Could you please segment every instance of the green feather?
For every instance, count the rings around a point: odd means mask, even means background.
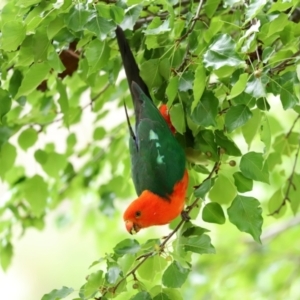
[[[168,195],[172,194],[173,190],[175,184],[182,179],[185,171],[185,155],[183,150],[170,130],[166,122],[150,97],[148,89],[139,74],[139,70],[127,41],[124,36],[122,29],[118,26],[116,33],[119,46],[133,101],[135,110],[135,117],[136,121],[134,133],[129,122],[126,109],[127,122],[131,133],[129,147],[131,156],[132,176],[137,194],[140,195],[144,190],[148,190],[168,200]]]
[[[135,82],[132,82],[132,88],[134,96],[134,101],[141,101],[139,122],[136,127],[135,140],[132,136],[130,139],[130,149],[132,168],[132,177],[138,196],[146,189],[160,196],[165,198],[173,192],[174,185],[183,178],[185,167],[185,155],[183,150],[173,135],[165,121],[158,110],[153,103],[143,92]]]

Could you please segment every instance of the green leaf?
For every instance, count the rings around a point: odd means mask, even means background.
[[[266,97],[266,85],[268,82],[269,81],[266,75],[259,77],[258,78],[253,75],[248,81],[246,87],[245,92],[250,95],[257,99],[262,97]]]
[[[108,20],[99,16],[95,14],[90,17],[89,16],[89,21],[86,23],[85,28],[90,31],[94,33],[97,37],[98,39],[103,40],[106,38],[107,34],[111,32],[114,29],[115,25],[113,21],[112,20]]]
[[[59,78],[56,82],[57,86],[57,92],[58,90],[60,97],[59,95],[58,104],[60,105],[60,109],[62,113],[66,116],[67,112],[68,114],[69,108],[68,96],[67,94],[66,87]]]
[[[237,188],[238,192],[242,193],[250,191],[253,189],[253,183],[252,179],[246,178],[241,172],[237,172],[233,174],[235,185]]]
[[[260,242],[260,237],[262,230],[263,219],[262,216],[262,209],[258,200],[252,197],[248,197],[237,195],[233,201],[231,205],[227,210],[230,222],[234,224],[240,231],[250,233],[248,234],[252,235],[255,241]]]
[[[186,127],[184,113],[183,107],[181,103],[176,103],[176,104],[172,106],[169,112],[170,113],[171,121],[172,124],[178,133],[182,134],[186,131]]]
[[[237,128],[244,125],[252,116],[252,114],[248,107],[246,105],[240,104],[242,105],[231,106],[226,113],[225,118],[225,125],[229,133],[233,131]]]
[[[211,245],[211,240],[209,236],[205,234],[204,234],[200,236],[189,237],[184,240],[184,247],[185,251],[189,251],[200,254],[214,254],[215,252],[215,250],[212,244]]]
[[[221,0],[209,0],[208,2],[207,0],[204,7],[205,13],[210,19],[213,16],[218,7],[221,2]]]
[[[212,160],[217,161],[218,160],[218,156],[217,145],[215,142],[215,137],[212,131],[210,130],[201,130],[197,135],[195,139],[196,145],[195,143],[195,148],[206,154],[207,157]]]
[[[252,19],[262,10],[265,5],[267,1],[265,0],[251,0],[249,4],[246,9],[246,19],[245,23]]]
[[[41,164],[41,165],[46,163],[48,156],[46,152],[42,150],[40,150],[40,149],[36,151],[34,155],[36,161]]]
[[[136,254],[140,249],[140,245],[136,240],[132,239],[125,239],[117,244],[114,248],[114,252],[119,256],[122,256],[129,253],[132,254]]]
[[[130,300],[152,300],[152,298],[150,294],[149,293],[145,291],[142,291],[138,293],[137,294],[130,298]]]
[[[11,99],[7,90],[2,90],[4,89],[0,88],[0,124],[3,124],[3,117],[10,111],[12,102],[11,103]]]
[[[39,62],[47,60],[47,54],[50,43],[50,42],[46,33],[46,31],[43,27],[42,29],[38,29],[33,37],[32,42],[32,51],[34,55],[34,60],[35,62]]]
[[[105,276],[106,281],[110,284],[115,284],[117,281],[121,273],[121,270],[119,266],[117,265],[112,265],[111,267],[110,265]]]
[[[179,79],[176,75],[176,77],[172,77],[169,81],[168,85],[166,89],[166,94],[168,98],[167,106],[170,107],[174,101],[178,92],[178,89]]]
[[[260,123],[260,135],[261,141],[265,144],[265,148],[264,151],[266,155],[267,156],[268,156],[271,148],[272,136],[272,134],[269,121],[267,117],[267,115],[264,115],[262,120]]]
[[[85,5],[83,4],[75,4],[70,10],[68,14],[65,17],[65,22],[67,26],[75,32],[83,30],[89,18],[91,13],[87,10]]]
[[[284,11],[288,9],[292,6],[293,6],[293,2],[291,1],[281,1],[283,2],[279,1],[281,2],[273,2],[270,9],[269,9],[268,13],[270,13],[276,11]]]
[[[125,30],[128,29],[133,30],[133,28],[136,22],[139,18],[141,12],[143,8],[143,6],[141,5],[133,5],[126,9],[125,11],[125,15],[124,19],[120,25],[124,31]]]
[[[0,258],[1,266],[4,271],[8,270],[7,269],[10,265],[12,260],[13,254],[13,247],[11,243],[10,242],[3,245],[0,244]]]
[[[206,68],[220,69],[222,67],[227,66],[236,67],[243,66],[245,63],[239,56],[235,51],[235,44],[232,38],[227,34],[218,34],[210,45],[203,57],[203,61]]]
[[[283,87],[280,92],[280,98],[282,105],[282,106],[284,110],[295,107],[298,103],[299,102],[295,94],[289,90]]]
[[[160,63],[159,59],[150,59],[150,60],[143,62],[140,67],[140,75],[147,84],[148,88],[150,89],[155,88],[159,88],[162,82],[162,78],[159,71],[159,67]]]
[[[299,134],[295,132],[291,132],[287,138],[286,134],[281,134],[276,137],[274,142],[273,145],[274,150],[279,153],[283,154],[289,157],[290,157],[297,147],[297,141]]]
[[[25,25],[18,21],[9,21],[4,24],[2,28],[1,47],[4,51],[12,51],[16,50],[23,41],[25,39],[26,33],[26,29]]]
[[[55,37],[55,36],[65,25],[63,17],[60,15],[58,15],[55,19],[51,21],[47,27],[47,31],[48,39],[51,40]]]
[[[219,102],[218,100],[211,91],[205,91],[202,96],[201,99],[191,114],[191,118],[195,124],[200,125],[205,127],[210,126],[216,126],[216,122],[215,119],[218,113],[218,108]]]
[[[244,73],[240,75],[238,81],[234,84],[232,88],[229,97],[228,95],[228,99],[230,99],[234,98],[242,93],[245,89],[247,82],[248,78],[248,74],[246,73]]]
[[[193,168],[196,172],[204,174],[209,174],[210,172],[207,168],[201,165],[195,165]]]
[[[222,224],[226,223],[225,222],[225,216],[222,208],[221,205],[215,202],[212,202],[205,205],[202,212],[202,217],[203,221],[211,223]]]
[[[227,155],[236,156],[241,156],[242,154],[240,150],[237,146],[229,137],[225,136],[224,132],[220,130],[215,130],[216,143],[224,150]]]
[[[115,5],[112,5],[108,8],[110,8],[110,14],[112,18],[115,22],[116,23],[121,23],[124,17],[124,10],[122,8]]]
[[[88,46],[86,50],[86,56],[88,63],[89,67],[89,71],[88,73],[89,75],[102,69],[103,69],[109,59],[110,53],[110,49],[106,42],[102,42],[97,39],[91,41]]]
[[[99,290],[99,289],[103,284],[104,280],[103,275],[103,271],[101,270],[98,271],[89,275],[87,281],[87,282],[84,286],[84,293],[85,299],[89,299],[95,296],[95,295]]]
[[[183,268],[177,261],[173,261],[165,271],[162,277],[162,282],[166,287],[173,288],[180,288],[186,280],[191,269]]]
[[[262,97],[262,98],[257,99],[257,100],[256,104],[259,109],[263,111],[269,111],[271,107],[270,106],[270,105],[267,100],[267,99]]]
[[[139,268],[138,271],[138,275],[144,279],[149,281],[153,280],[153,279],[157,272],[158,273],[162,273],[162,271],[166,268],[167,264],[167,260],[162,257],[157,255],[147,259]]]
[[[242,128],[242,133],[247,144],[248,144],[248,148],[250,148],[251,144],[259,129],[261,125],[261,123],[262,115],[260,110],[256,108],[257,109],[252,110],[252,117]]]
[[[24,196],[27,201],[30,205],[32,210],[32,213],[38,217],[42,215],[43,214],[46,207],[48,195],[48,187],[46,183],[43,178],[39,175],[32,176],[34,177],[28,179],[24,182],[23,189]]]
[[[50,66],[45,62],[41,62],[43,63],[34,63],[25,74],[20,87],[16,96],[14,97],[18,98],[24,95],[28,95],[35,90],[38,85],[47,77],[50,71]]]
[[[16,94],[21,84],[23,77],[22,73],[17,69],[16,68],[10,80],[9,85],[9,89],[8,89],[12,97],[14,97]],[[4,98],[2,94],[0,97],[1,97],[0,99],[2,99]]]
[[[60,172],[65,168],[67,164],[67,160],[65,155],[54,152],[50,152],[52,153],[48,153],[47,161],[43,164],[42,165],[43,170],[50,176],[58,179],[60,176]]]
[[[201,64],[199,64],[196,69],[195,74],[195,78],[193,84],[193,91],[194,99],[191,108],[192,113],[193,111],[199,102],[205,89],[206,83],[206,74],[204,66]]]
[[[106,135],[106,130],[102,127],[98,127],[96,128],[95,129],[93,135],[93,139],[96,140],[102,140]]]
[[[300,187],[300,174],[296,173],[294,173],[292,179],[291,179],[293,184],[292,185],[290,188],[288,198],[289,196],[291,208],[294,214],[295,214],[295,216],[298,211],[300,205],[299,188],[297,187]],[[290,183],[288,180],[287,182],[284,189],[286,191]]]
[[[182,92],[186,92],[193,89],[194,75],[192,72],[186,72],[182,74],[179,79],[179,83],[178,90]]]
[[[32,41],[33,37],[31,36],[27,36],[21,45],[20,48],[18,56],[18,60],[16,66],[28,66],[32,64],[34,60],[34,56],[32,52]]]
[[[11,169],[11,168],[14,164],[17,154],[16,148],[12,145],[10,143],[7,143],[3,144],[0,154],[0,177],[2,177],[3,178],[6,172]]]
[[[204,197],[208,191],[209,191],[211,187],[211,183],[212,183],[210,178],[202,182],[200,186],[194,191],[194,195],[195,197],[204,199]]]
[[[38,138],[38,135],[35,129],[31,128],[27,128],[29,129],[23,130],[18,139],[18,142],[21,148],[25,151],[29,148],[35,144]]]
[[[209,193],[209,197],[211,200],[220,204],[227,204],[231,202],[234,198],[236,195],[237,191],[236,187],[233,183],[232,179],[222,174],[219,174],[219,175],[215,181],[213,188],[211,189]]]
[[[158,17],[154,17],[150,24],[149,23],[148,28],[144,31],[145,35],[159,35],[170,31],[171,29],[169,25],[169,19],[167,19],[162,22],[160,18]]]
[[[285,213],[287,209],[287,205],[286,204],[281,207],[281,206],[284,201],[284,196],[282,191],[282,187],[280,187],[277,191],[276,190],[270,198],[268,204],[269,213],[272,214],[272,217],[277,218],[278,218],[282,217]],[[280,208],[280,209],[276,214],[275,212]],[[299,198],[299,195],[298,196]]]
[[[193,225],[190,221],[189,223],[186,223],[185,226],[192,226],[190,227],[189,227],[185,230],[184,228],[186,227],[183,227],[182,234],[182,236],[187,237],[196,236],[200,236],[204,234],[204,233],[210,231],[206,229],[198,226]]]
[[[63,287],[62,288],[58,290],[56,289],[53,290],[49,293],[44,295],[41,300],[59,300],[65,298],[73,292],[74,290],[73,288]]]
[[[244,176],[250,179],[267,183],[269,183],[269,173],[266,164],[264,164],[264,159],[262,153],[253,152],[249,152],[242,156],[240,163],[240,169]]]
[[[152,299],[155,300],[171,300],[168,296],[168,295],[162,292],[158,294]]]
[[[2,146],[6,143],[12,134],[12,130],[9,127],[3,126],[0,125],[0,163],[1,161],[1,150]],[[1,175],[1,170],[2,166],[1,164],[0,173]]]

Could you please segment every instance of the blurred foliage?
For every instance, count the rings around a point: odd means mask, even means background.
[[[124,122],[110,129],[102,122],[109,113],[106,103],[110,103],[116,107],[122,106],[124,100],[131,106],[126,80],[118,81],[121,65],[114,30],[118,24],[125,30],[140,67],[141,75],[147,84],[156,104],[167,103],[178,140],[186,150],[190,175],[189,208],[190,221],[176,220],[170,225],[173,230],[163,242],[153,238],[143,243],[131,238],[116,242],[111,252],[92,264],[93,270],[77,294],[78,287],[63,287],[44,295],[43,300],[62,299],[70,295],[75,299],[204,299],[245,298],[266,299],[271,291],[281,298],[300,299],[299,291],[287,288],[291,282],[299,282],[299,249],[294,249],[297,236],[287,235],[286,245],[291,243],[287,256],[282,260],[269,256],[267,240],[300,223],[298,218],[287,220],[298,211],[300,200],[300,175],[299,171],[300,67],[299,61],[300,21],[299,0],[258,1],[217,0],[197,1],[108,1],[10,0],[2,8],[0,18],[1,33],[0,42],[1,77],[0,96],[0,178],[8,187],[8,192],[1,198],[0,217],[0,243],[1,265],[4,270],[8,268],[13,255],[12,241],[17,227],[24,232],[31,226],[43,230],[46,215],[66,200],[71,200],[78,209],[84,209],[87,199],[98,205],[87,211],[87,222],[90,230],[96,230],[99,213],[111,216],[115,213],[115,199],[124,199],[133,196],[127,147],[128,132]],[[198,219],[232,230],[229,222],[265,246],[258,246],[251,242],[239,243],[226,235],[213,237],[227,242],[226,246],[216,241],[218,255],[199,260],[198,254],[216,253],[210,239],[215,233],[196,225]],[[88,109],[94,121],[93,141],[87,145],[79,145],[73,126],[81,123],[83,111]],[[58,151],[54,143],[40,144],[41,136],[56,124],[69,130],[64,151]],[[40,168],[33,172],[28,172],[24,165],[15,163],[20,151],[30,152]],[[285,213],[287,221],[271,235],[261,235],[263,221],[270,223],[272,218],[282,218]],[[90,103],[83,104],[80,97],[88,90]],[[234,277],[234,271],[242,267],[247,275]],[[236,247],[240,257],[231,257],[231,247]],[[272,279],[266,284],[260,283],[264,275]],[[253,285],[254,280],[257,292],[246,287]],[[75,165],[74,158],[80,159],[80,165]],[[281,102],[281,107],[276,106],[276,98]],[[265,190],[271,191],[272,196],[266,196]],[[247,263],[241,258],[247,256]]]

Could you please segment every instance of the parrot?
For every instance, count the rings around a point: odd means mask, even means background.
[[[131,95],[134,107],[135,121],[134,131],[130,123],[127,110],[124,103],[127,122],[130,134],[129,143],[129,147],[131,162],[131,173],[135,189],[138,197],[132,201],[125,211],[123,217],[127,231],[131,234],[137,233],[142,229],[152,226],[168,224],[179,215],[183,210],[185,202],[185,198],[189,179],[186,167],[186,160],[184,151],[174,136],[174,130],[166,107],[160,110],[155,106],[152,100],[147,86],[140,76],[140,72],[125,35],[121,27],[117,26],[116,31],[116,36]]]

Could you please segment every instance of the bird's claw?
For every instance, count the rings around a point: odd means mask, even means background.
[[[184,209],[181,213],[181,216],[184,221],[189,221],[191,219],[187,211],[185,210]]]

